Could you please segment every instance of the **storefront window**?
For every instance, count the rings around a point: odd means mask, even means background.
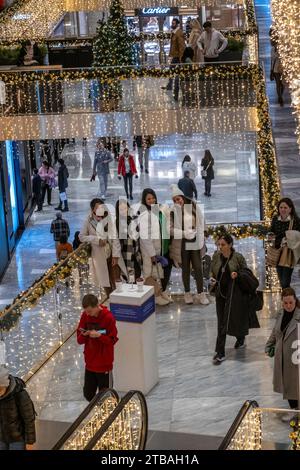
[[[18,209],[17,204],[16,187],[14,167],[13,152],[12,141],[6,141],[6,155],[7,159],[8,181],[8,186],[10,198],[13,227],[13,231],[16,232],[18,228],[19,223],[18,218]]]

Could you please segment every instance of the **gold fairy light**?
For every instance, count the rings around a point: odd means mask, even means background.
[[[262,440],[261,417],[261,410],[257,408],[251,408],[246,414],[239,426],[227,449],[228,450],[262,450],[262,446],[261,442]]]
[[[300,79],[299,81],[300,73],[300,4],[299,0],[272,0],[271,3],[272,14],[274,21],[272,36],[277,43],[278,49],[284,72],[284,77],[291,91],[292,103],[295,109],[295,114],[297,115],[298,123],[297,133],[299,147],[300,145]]]

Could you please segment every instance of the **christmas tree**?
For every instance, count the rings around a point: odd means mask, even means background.
[[[133,39],[127,31],[127,27],[125,22],[124,11],[120,0],[112,0],[108,20],[105,22],[103,18],[98,21],[98,26],[95,40],[93,45],[94,63],[93,62],[94,67],[112,66],[129,65],[133,65]]]

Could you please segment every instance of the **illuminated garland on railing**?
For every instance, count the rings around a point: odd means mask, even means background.
[[[55,286],[57,282],[65,279],[70,276],[72,270],[81,264],[86,264],[89,254],[89,249],[87,244],[82,244],[77,250],[72,253],[64,260],[58,263],[56,263],[38,279],[25,291],[20,293],[14,300],[11,305],[6,306],[4,310],[0,312],[0,331],[8,331],[16,325],[23,311],[36,305],[41,297],[42,297]]]

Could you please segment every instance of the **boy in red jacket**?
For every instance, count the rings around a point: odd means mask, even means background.
[[[123,176],[124,182],[124,186],[127,198],[133,199],[132,192],[132,182],[133,176],[134,174],[137,179],[138,177],[137,172],[133,156],[129,154],[129,149],[125,148],[122,155],[119,157],[118,172],[118,178],[121,179],[121,175]],[[128,192],[128,182],[129,184],[129,195]]]
[[[107,307],[98,304],[98,300],[96,295],[88,294],[83,297],[82,305],[84,309],[77,330],[77,340],[79,344],[84,344],[85,370],[85,378],[83,392],[85,398],[89,401],[93,399],[97,391],[110,386],[109,381],[110,373],[113,369],[114,351],[114,344],[118,341],[116,323],[115,319]]]

